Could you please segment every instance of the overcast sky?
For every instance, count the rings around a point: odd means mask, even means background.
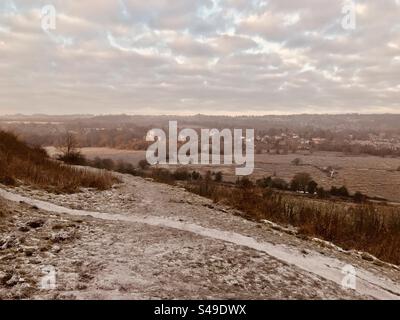
[[[300,113],[337,113],[356,112],[365,113],[400,112],[400,0],[356,0],[356,26],[354,30],[342,28],[343,2],[339,0],[87,0],[0,0],[0,114],[31,113],[68,114],[72,113],[189,114],[201,113],[214,114],[277,114]],[[52,4],[56,9],[56,29],[44,31],[42,27],[42,6]]]

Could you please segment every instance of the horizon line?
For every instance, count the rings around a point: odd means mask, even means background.
[[[40,113],[24,114],[26,113],[4,114],[0,114],[0,118],[9,117],[37,117],[41,116],[56,117],[103,117],[112,116],[151,117],[175,117],[193,117],[197,116],[218,117],[258,117],[297,116],[344,116],[348,115],[359,116],[370,116],[393,115],[400,115],[400,110],[398,113],[390,112],[362,113],[358,112],[338,113],[269,113],[262,114],[252,113],[226,113],[210,114],[204,113],[172,114],[156,113],[152,114],[132,113],[97,113],[99,114],[91,113],[86,113],[78,114],[80,113],[62,114]]]

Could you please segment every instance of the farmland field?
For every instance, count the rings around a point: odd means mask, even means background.
[[[391,201],[400,201],[400,171],[396,170],[400,167],[400,159],[396,158],[385,158],[370,156],[348,156],[338,153],[327,152],[303,155],[256,155],[255,176],[270,175],[276,172],[276,176],[289,180],[298,172],[308,172],[319,184],[325,188],[344,185],[352,192],[360,191],[370,196],[382,197]],[[332,178],[324,169],[328,167],[335,168],[335,173]],[[295,158],[301,159],[301,163],[298,167],[291,163]]]
[[[289,182],[296,173],[303,172],[309,173],[318,184],[326,189],[330,189],[332,185],[338,187],[345,185],[352,193],[359,191],[371,197],[377,197],[389,200],[395,202],[400,202],[400,171],[396,170],[400,167],[400,158],[385,158],[370,156],[348,156],[340,153],[328,152],[317,152],[313,154],[291,154],[287,155],[265,154],[255,156],[255,168],[252,178],[257,179],[264,177],[273,176],[284,179]],[[213,166],[190,166],[194,169],[204,172],[208,170],[215,171],[223,171],[225,181],[235,181],[234,167],[228,166],[220,166],[217,168]],[[325,169],[329,167],[335,168],[335,173],[332,177]],[[291,162],[297,158],[301,159],[301,164],[296,166]]]
[[[288,181],[298,172],[308,172],[320,186],[328,189],[332,186],[340,186],[344,185],[352,192],[359,191],[372,197],[379,197],[395,202],[400,202],[400,171],[396,170],[400,167],[400,158],[385,158],[365,155],[357,156],[349,156],[341,153],[333,152],[316,152],[312,154],[307,153],[287,154],[289,155],[266,154],[255,155],[255,169],[252,178],[256,179],[268,176],[273,176],[284,179]],[[136,165],[141,159],[145,159],[145,151],[121,150],[109,148],[82,148],[81,151],[87,158],[92,159],[96,157],[113,159],[114,161],[122,160]],[[235,181],[234,166],[204,166],[192,165],[188,168],[197,170],[203,173],[208,170],[215,171],[223,171],[225,181]],[[335,173],[332,178],[326,170],[327,166],[335,169]],[[51,147],[47,148],[49,154],[54,155],[55,149]],[[301,160],[299,165],[292,164],[292,161],[297,158]]]

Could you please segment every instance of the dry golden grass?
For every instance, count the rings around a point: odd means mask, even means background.
[[[6,132],[0,131],[0,183],[12,185],[17,183],[19,180],[26,184],[30,185],[53,192],[58,192],[71,193],[79,191],[80,188],[94,188],[100,190],[105,190],[111,188],[113,184],[117,183],[118,179],[108,172],[95,172],[91,170],[71,167],[50,159],[44,150],[40,148],[31,147],[20,141],[12,134]]]
[[[203,181],[189,184],[188,190],[210,198],[217,202],[225,203],[242,211],[251,219],[258,220],[266,219],[277,223],[291,225],[297,227],[300,233],[308,236],[317,237],[329,241],[346,249],[353,249],[370,253],[385,261],[400,265],[400,209],[395,207],[366,204],[360,205],[329,201],[315,201],[311,199],[293,196],[255,187],[229,187]]]

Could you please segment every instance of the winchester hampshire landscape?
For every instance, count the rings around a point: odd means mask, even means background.
[[[3,0],[0,4],[0,300],[226,300],[400,300],[400,0],[375,1],[243,0],[125,0],[49,1]],[[221,303],[214,308],[198,306],[197,314],[247,314],[243,304],[221,308]],[[153,314],[190,318],[190,308],[159,305]]]

